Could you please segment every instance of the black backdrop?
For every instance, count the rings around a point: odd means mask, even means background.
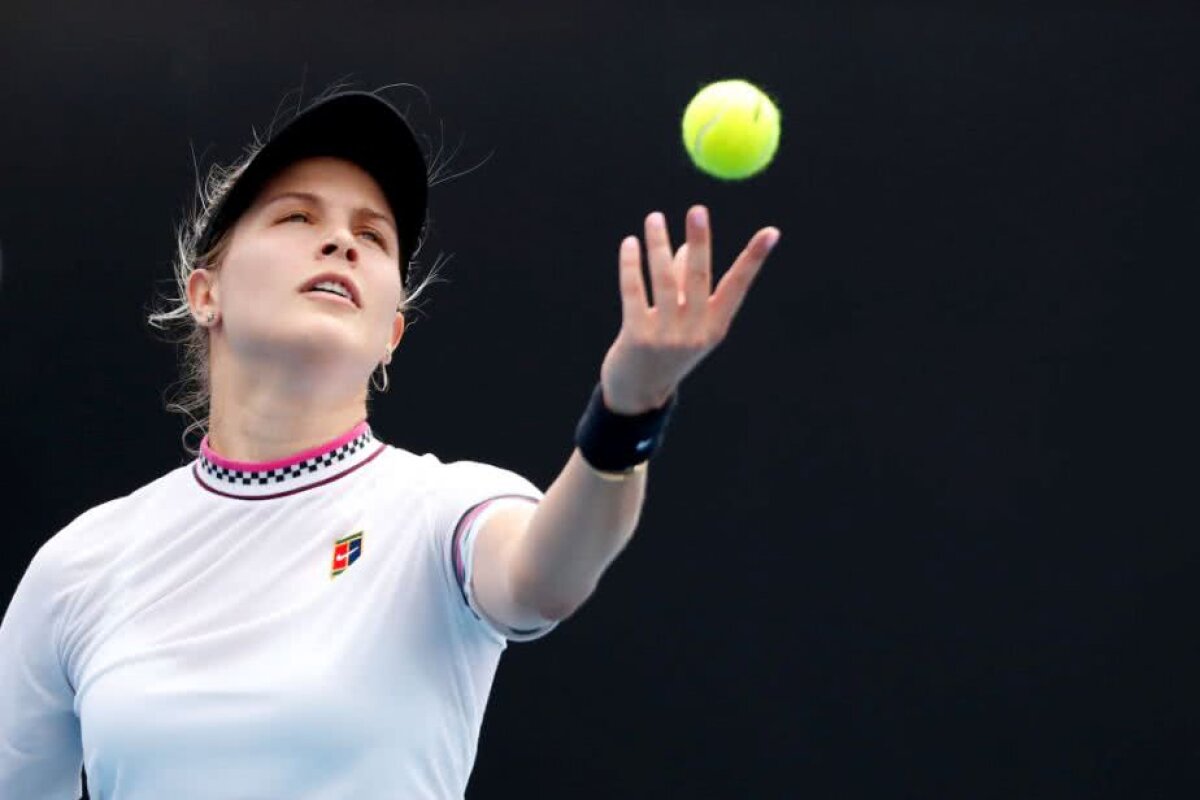
[[[1193,478],[1185,393],[1193,366],[1187,273],[1197,264],[1200,17],[1193,4],[629,2],[433,3],[46,3],[6,0],[0,8],[0,355],[5,552],[0,589],[6,601],[37,546],[80,512],[181,464],[180,422],[161,410],[175,357],[142,323],[148,301],[167,275],[175,225],[192,192],[193,164],[232,159],[290,89],[314,92],[345,76],[363,88],[410,81],[429,95],[402,91],[417,125],[457,153],[451,166],[475,171],[435,189],[427,256],[454,255],[393,364],[393,391],[373,407],[375,429],[408,450],[500,463],[546,486],[568,454],[572,429],[618,322],[616,243],[657,207],[679,228],[687,203],[711,205],[722,267],[757,226],[776,223],[785,234],[729,339],[690,382],[654,476],[642,528],[588,605],[549,639],[508,650],[486,716],[470,797],[960,797],[989,798],[1178,797],[1200,788],[1196,527],[1185,500]],[[732,75],[753,79],[777,97],[785,118],[781,154],[765,175],[723,186],[692,170],[677,139],[681,107],[703,82]]]

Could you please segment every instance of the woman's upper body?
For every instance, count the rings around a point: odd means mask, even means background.
[[[0,630],[0,783],[5,797],[78,798],[79,764],[85,765],[93,799],[148,800],[229,797],[378,798],[461,797],[466,788],[488,693],[506,639],[532,639],[549,629],[513,631],[487,618],[471,590],[475,535],[493,510],[533,504],[542,493],[512,472],[472,462],[445,463],[383,444],[362,423],[341,438],[282,462],[256,464],[232,462],[204,449],[200,458],[125,496],[84,513],[42,547],[23,580]]]

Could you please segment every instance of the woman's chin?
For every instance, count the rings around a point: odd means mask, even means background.
[[[309,319],[283,329],[255,332],[261,334],[242,337],[242,343],[230,342],[232,351],[243,353],[254,360],[263,359],[317,365],[324,367],[345,369],[361,362],[366,365],[364,374],[369,374],[371,357],[366,351],[360,331],[336,319]]]

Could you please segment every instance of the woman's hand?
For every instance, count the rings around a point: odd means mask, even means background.
[[[686,225],[686,242],[673,254],[665,220],[660,211],[649,214],[645,222],[645,237],[654,305],[650,304],[642,274],[640,244],[636,236],[625,237],[620,246],[619,267],[623,315],[622,326],[601,367],[601,381],[606,407],[619,414],[636,415],[665,405],[682,380],[723,340],[756,275],[781,234],[774,227],[760,228],[712,291],[711,238],[707,208],[697,205],[688,210]]]

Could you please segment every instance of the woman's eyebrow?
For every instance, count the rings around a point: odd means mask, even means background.
[[[283,200],[299,200],[317,206],[323,206],[323,202],[319,196],[312,193],[296,191],[287,191],[272,196],[262,203],[264,208]],[[387,223],[394,232],[398,233],[395,223],[388,215],[369,207],[361,207],[353,210],[356,215],[361,215]]]
[[[315,205],[322,205],[322,201],[317,195],[310,193],[295,191],[287,191],[274,195],[262,202],[262,206],[265,207],[271,205],[280,201],[289,199],[296,200],[300,200]]]
[[[392,230],[394,234],[398,235],[398,231],[396,225],[390,216],[368,207],[357,208],[355,212],[372,219],[378,220],[387,224]]]

